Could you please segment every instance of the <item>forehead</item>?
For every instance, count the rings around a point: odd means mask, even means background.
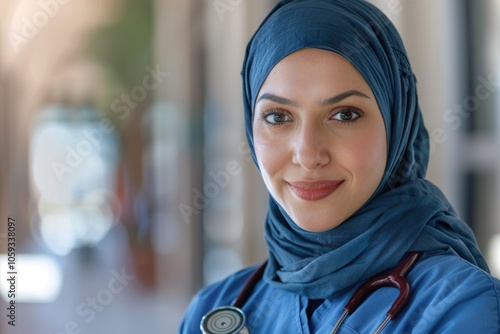
[[[351,63],[340,55],[326,50],[307,48],[295,52],[287,56],[277,63],[264,81],[257,97],[265,93],[270,93],[282,95],[291,95],[302,96],[312,98],[324,98],[324,94],[329,95],[347,90],[354,89],[361,91],[372,98],[374,96],[370,87],[363,77]]]

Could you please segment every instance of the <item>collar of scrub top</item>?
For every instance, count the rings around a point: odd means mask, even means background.
[[[353,313],[368,297],[377,290],[384,287],[393,287],[399,289],[399,294],[389,310],[386,314],[386,317],[374,333],[379,334],[391,320],[395,319],[408,303],[411,293],[411,287],[406,277],[420,257],[423,252],[410,252],[399,265],[387,274],[377,275],[359,287],[345,306],[341,316],[332,329],[331,334],[336,334],[348,315]],[[255,270],[249,278],[238,296],[230,306],[223,306],[212,310],[203,317],[200,324],[200,328],[204,334],[245,334],[249,333],[248,328],[245,327],[246,319],[245,315],[242,309],[257,284],[262,278],[267,262],[267,260]]]

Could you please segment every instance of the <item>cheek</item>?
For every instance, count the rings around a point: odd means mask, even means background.
[[[278,136],[274,136],[262,129],[258,129],[254,126],[254,147],[260,170],[267,184],[268,183],[268,179],[280,174],[280,172],[286,167],[288,160],[289,155],[286,149],[286,144]]]
[[[261,173],[270,175],[274,174],[277,167],[277,159],[272,159],[277,150],[275,149],[276,145],[271,145],[273,144],[268,143],[257,136],[254,136],[254,144],[255,152]]]
[[[354,178],[366,182],[365,186],[376,187],[381,180],[385,169],[387,154],[385,134],[374,133],[373,135],[368,135],[360,137],[352,143],[349,148],[350,154],[346,155],[350,157],[351,172],[354,174]]]

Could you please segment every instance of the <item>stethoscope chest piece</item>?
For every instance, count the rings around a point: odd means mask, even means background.
[[[242,310],[233,306],[224,306],[212,310],[203,317],[201,321],[200,328],[204,334],[249,334],[248,330],[245,326],[246,318]]]

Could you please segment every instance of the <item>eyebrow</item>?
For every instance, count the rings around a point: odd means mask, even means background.
[[[370,97],[363,93],[357,90],[353,89],[334,96],[326,99],[320,102],[319,105],[324,106],[328,106],[339,102],[351,96],[357,96],[366,98],[370,99]],[[295,106],[299,106],[298,102],[274,94],[268,93],[264,93],[258,98],[257,103],[263,100],[267,100],[281,104],[286,105]]]

